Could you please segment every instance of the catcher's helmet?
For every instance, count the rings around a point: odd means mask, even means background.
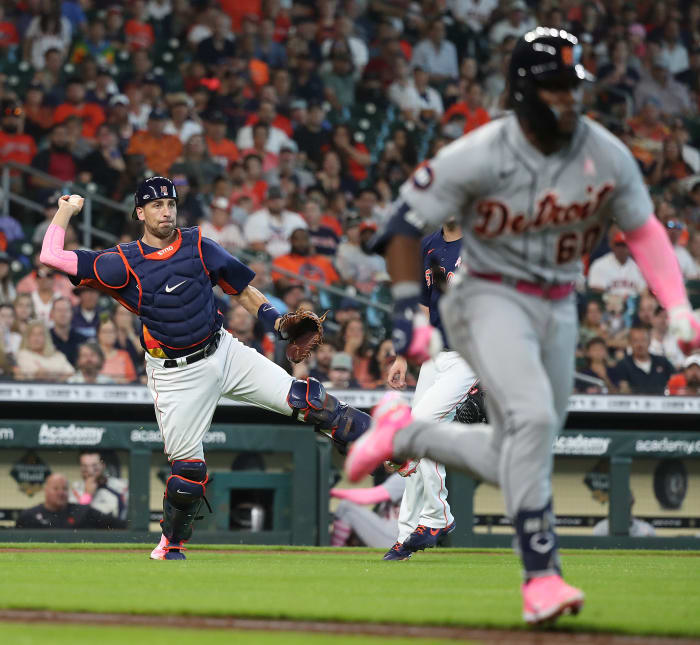
[[[160,199],[173,199],[177,202],[178,198],[176,189],[173,183],[170,179],[160,176],[153,176],[142,181],[139,185],[134,195],[135,206],[132,215],[132,219],[137,220],[136,207],[142,207],[149,202]]]
[[[595,78],[581,65],[581,48],[576,37],[564,30],[540,26],[522,36],[517,42],[512,53],[509,66],[509,97],[510,107],[533,129],[535,136],[544,140],[566,136],[559,129],[558,115],[537,96],[537,88],[558,89],[573,89],[585,80],[591,81]]]

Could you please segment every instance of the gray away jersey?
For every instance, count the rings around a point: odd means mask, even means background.
[[[632,230],[644,224],[653,211],[653,206],[634,158],[622,142],[600,125],[582,116],[570,146],[546,157],[526,139],[513,113],[479,128],[440,150],[436,157],[418,168],[401,188],[401,195],[413,211],[405,219],[424,230],[433,230],[451,216],[461,216],[464,233],[463,244],[469,268],[477,272],[496,274],[535,282],[560,283],[576,281],[581,269],[581,256],[592,251],[607,228],[607,219],[613,218],[622,230]]]

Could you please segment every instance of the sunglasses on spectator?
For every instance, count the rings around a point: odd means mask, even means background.
[[[673,220],[669,220],[666,224],[666,227],[669,229],[683,230],[684,226],[682,222],[677,221]]]

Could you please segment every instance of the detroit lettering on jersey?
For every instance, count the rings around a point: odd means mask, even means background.
[[[421,250],[424,268],[424,278],[422,286],[421,304],[429,308],[429,316],[431,325],[441,331],[446,348],[447,342],[440,318],[438,303],[442,293],[437,285],[439,281],[433,273],[433,264],[437,264],[446,282],[450,282],[454,278],[456,270],[461,266],[461,239],[447,243],[443,237],[442,229],[422,239]]]
[[[451,216],[461,215],[465,255],[470,269],[476,272],[505,275],[512,278],[536,282],[563,283],[576,281],[581,271],[581,257],[595,248],[612,218],[623,231],[641,227],[653,212],[653,207],[636,162],[622,142],[604,128],[587,117],[582,117],[570,144],[552,155],[544,155],[527,140],[514,114],[508,114],[467,134],[441,149],[438,154],[402,185],[400,193],[417,225],[425,230],[434,229]]]

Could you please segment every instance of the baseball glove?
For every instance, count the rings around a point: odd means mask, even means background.
[[[281,338],[288,341],[288,345],[286,349],[286,356],[292,363],[299,363],[309,356],[312,350],[323,341],[323,331],[322,324],[325,320],[327,313],[320,317],[311,311],[305,310],[288,313],[281,317],[278,330]]]
[[[458,407],[455,413],[455,419],[460,422],[465,424],[482,423],[488,423],[484,397],[485,394],[479,380],[469,390],[466,398]]]

